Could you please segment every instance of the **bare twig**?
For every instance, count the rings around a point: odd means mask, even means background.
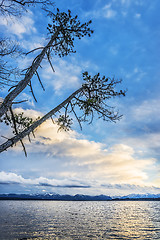
[[[37,101],[37,100],[34,93],[31,82],[31,80],[29,84],[28,82],[28,84],[31,90],[32,95],[36,103]]]
[[[44,92],[45,90],[45,89],[43,85],[39,75],[37,70],[36,73],[36,74],[40,83],[43,90]]]

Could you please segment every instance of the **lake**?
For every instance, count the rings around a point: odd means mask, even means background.
[[[20,201],[2,200],[0,203],[0,240],[25,239],[53,239],[51,240],[71,239],[76,240],[99,239],[126,239],[130,240],[135,239],[139,239],[143,240],[150,239],[160,239],[160,201],[121,201],[85,202],[79,201],[75,202],[71,201]]]

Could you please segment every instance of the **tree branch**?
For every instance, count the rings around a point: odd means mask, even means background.
[[[32,78],[34,74],[37,70],[45,55],[47,51],[48,47],[48,45],[52,45],[55,39],[58,34],[58,30],[56,33],[52,35],[51,39],[47,45],[46,47],[44,47],[42,51],[37,58],[36,61],[33,61],[32,65],[28,72],[25,74],[25,78],[18,83],[14,90],[11,91],[5,98],[3,102],[0,106],[0,117],[7,111],[12,104],[12,102],[26,87]]]
[[[1,145],[0,146],[0,152],[2,152],[12,146],[19,141],[32,132],[39,126],[53,115],[59,111],[62,108],[69,102],[80,92],[85,88],[83,87],[81,87],[60,104],[55,108],[53,109],[45,115],[42,118],[35,122],[29,127],[17,135],[13,137]]]

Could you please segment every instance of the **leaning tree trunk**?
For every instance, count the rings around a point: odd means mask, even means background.
[[[32,132],[39,126],[53,115],[56,113],[63,107],[73,99],[76,95],[82,91],[83,91],[84,87],[85,86],[83,86],[76,91],[60,104],[45,115],[42,118],[35,122],[29,127],[14,137],[10,139],[9,139],[4,143],[1,145],[0,146],[0,153],[6,150],[22,139],[26,136],[30,134]]]
[[[44,47],[40,54],[36,57],[36,60],[34,60],[29,70],[25,75],[24,79],[20,81],[17,85],[5,98],[3,102],[0,106],[0,117],[2,117],[7,111],[11,106],[13,101],[26,87],[28,85],[34,74],[37,70],[41,63],[44,57],[47,52],[48,48],[50,48],[52,45],[58,34],[58,30],[54,35],[52,35],[51,39],[48,44]]]

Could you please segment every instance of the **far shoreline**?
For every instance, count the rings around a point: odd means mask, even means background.
[[[103,200],[76,200],[70,199],[72,200],[58,199],[46,199],[30,198],[0,198],[0,201],[6,201],[4,200],[9,201],[9,200],[14,201],[56,201],[71,202],[106,202],[117,201],[115,202],[119,201],[121,202],[128,201],[160,201],[160,198],[149,198],[133,199],[119,199]]]

